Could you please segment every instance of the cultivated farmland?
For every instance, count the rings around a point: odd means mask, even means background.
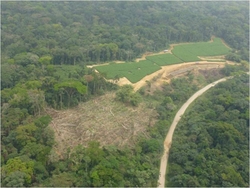
[[[215,38],[214,37],[213,42],[203,42],[188,44],[176,45],[172,51],[173,54],[185,62],[189,62],[201,60],[196,56],[212,56],[225,55],[229,53],[230,51],[230,49],[225,46],[219,38]]]
[[[173,47],[172,54],[166,54],[147,56],[146,59],[138,62],[133,62],[114,64],[96,66],[95,69],[101,73],[104,74],[107,79],[113,79],[118,78],[125,77],[132,83],[136,83],[144,77],[157,71],[161,69],[161,66],[163,66],[180,63],[184,62],[188,62],[201,61],[201,59],[197,56],[214,56],[225,55],[229,53],[230,49],[223,44],[220,38],[214,38],[213,41],[184,44],[177,45]]]
[[[113,79],[117,76],[122,77],[126,77],[129,81],[133,83],[137,82],[147,75],[148,75],[160,69],[161,69],[161,67],[148,60],[144,60],[137,63],[132,62],[116,64],[112,64],[108,65],[100,66],[95,67],[98,71],[104,74],[106,74],[106,77],[109,79]]]

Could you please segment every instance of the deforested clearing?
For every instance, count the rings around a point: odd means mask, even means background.
[[[72,148],[79,144],[86,146],[90,140],[94,140],[99,141],[101,145],[114,145],[121,146],[134,144],[135,141],[139,138],[138,135],[148,136],[145,131],[148,126],[153,126],[156,120],[157,114],[155,110],[147,108],[146,103],[141,103],[138,107],[134,108],[119,102],[115,101],[115,93],[108,93],[88,102],[79,104],[77,107],[70,109],[57,111],[53,110],[47,110],[53,119],[50,125],[53,129],[55,133],[55,137],[57,144],[54,149],[59,153],[64,153],[68,148]]]

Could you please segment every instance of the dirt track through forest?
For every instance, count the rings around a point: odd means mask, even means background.
[[[183,104],[183,105],[177,113],[173,121],[167,134],[166,138],[164,142],[164,152],[162,158],[161,157],[160,170],[158,182],[158,187],[165,187],[165,179],[167,164],[169,155],[169,151],[171,147],[173,134],[177,124],[188,107],[195,99],[201,95],[206,91],[215,85],[221,82],[225,81],[229,78],[231,78],[232,77],[227,77],[216,81],[208,85],[201,89],[189,98],[186,103]]]

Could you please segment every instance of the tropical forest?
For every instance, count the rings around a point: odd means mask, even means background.
[[[249,187],[249,1],[1,1],[1,187]]]

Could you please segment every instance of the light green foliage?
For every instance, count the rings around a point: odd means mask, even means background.
[[[138,106],[141,101],[141,97],[138,93],[134,93],[133,91],[133,87],[130,85],[125,85],[123,86],[122,86],[120,90],[118,90],[116,94],[116,98],[117,100],[127,104],[129,104],[129,103],[134,106]]]
[[[22,66],[26,66],[30,64],[37,64],[39,59],[39,58],[36,54],[30,53],[22,53],[15,55],[14,60],[15,60],[15,64],[22,65]]]
[[[71,81],[63,82],[55,85],[55,87],[54,85],[55,90],[59,90],[59,88],[70,88],[75,89],[81,94],[85,94],[87,89],[86,90],[86,86],[84,86],[81,82],[77,81],[73,81],[73,80]]]
[[[14,107],[27,108],[29,103],[29,99],[28,94],[26,89],[25,89],[20,85],[16,86],[11,90],[7,90],[11,92],[9,94],[11,97],[12,98],[8,101],[11,106]]]
[[[56,92],[57,90],[60,96],[61,104],[62,106],[62,102],[66,102],[66,100],[63,101],[63,100],[62,96],[65,91],[66,95],[67,93],[67,102],[69,108],[71,104],[75,104],[74,103],[77,99],[78,98],[74,99],[73,97],[74,95],[79,98],[82,94],[83,95],[87,93],[87,87],[80,82],[81,81],[72,80],[68,80],[54,85],[54,88]]]
[[[30,114],[40,114],[45,106],[45,100],[44,91],[43,91],[38,88],[41,88],[42,84],[40,81],[32,80],[33,81],[29,81],[24,84],[17,84],[14,88],[10,89],[4,89],[2,92],[3,97],[2,98],[2,102],[7,103],[11,106],[10,107],[23,109],[21,108],[23,108],[27,109]]]
[[[43,65],[49,65],[52,58],[51,56],[47,55],[48,56],[44,56],[40,57],[38,61],[40,62],[38,63],[41,63]]]
[[[16,158],[9,159],[7,162],[7,164],[2,167],[2,174],[4,178],[10,177],[6,180],[6,184],[7,182],[9,183],[14,181],[13,179],[18,177],[22,180],[19,180],[16,181],[20,184],[25,183],[25,185],[29,185],[31,182],[31,178],[33,174],[34,163],[33,161],[25,162],[21,161],[20,158],[16,157]],[[22,179],[23,177],[25,181],[23,181]],[[21,172],[22,173],[17,173],[17,172]],[[14,173],[16,174],[13,174]]]
[[[38,61],[39,61],[39,62],[42,66],[43,71],[44,69],[44,67],[50,64],[50,63],[52,59],[52,57],[48,55],[40,57]]]
[[[34,138],[35,131],[36,133],[37,127],[33,124],[29,124],[27,125],[22,125],[17,127],[16,130],[16,141],[18,144],[18,145],[22,147],[29,143],[37,141],[36,140],[35,136]]]
[[[35,89],[40,88],[42,84],[41,81],[37,80],[33,80],[31,81],[27,81],[25,84],[26,88],[29,89]]]

